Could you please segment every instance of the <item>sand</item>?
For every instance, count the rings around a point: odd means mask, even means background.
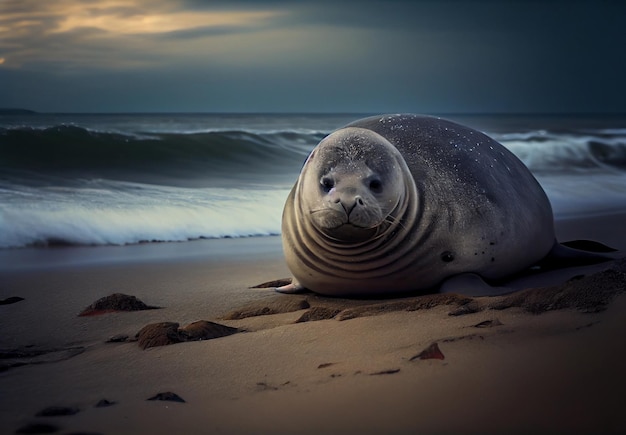
[[[109,247],[2,250],[0,254],[0,299],[8,302],[0,306],[0,433],[56,431],[60,433],[145,434],[270,433],[626,433],[624,390],[626,386],[626,264],[621,262],[571,268],[519,278],[511,284],[519,291],[510,296],[479,298],[445,295],[379,300],[328,299],[312,295],[281,295],[252,285],[289,276],[277,237]],[[182,328],[201,319],[238,329],[242,332],[209,340],[191,341],[142,349],[134,337],[145,325],[174,321]],[[594,239],[626,252],[625,213],[558,220],[559,240]],[[80,312],[98,299],[116,293],[131,295],[158,309],[79,316]],[[161,393],[173,393],[178,400],[147,400]],[[435,344],[439,352],[424,352]],[[244,317],[253,312],[273,314]]]

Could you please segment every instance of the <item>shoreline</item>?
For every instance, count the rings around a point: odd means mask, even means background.
[[[533,314],[521,307],[481,310],[451,317],[454,306],[441,302],[409,311],[403,297],[391,300],[346,300],[303,295],[278,295],[270,289],[251,289],[253,285],[290,276],[283,260],[279,236],[123,246],[12,250],[14,269],[7,268],[7,251],[0,252],[0,299],[17,296],[25,300],[0,307],[0,350],[24,352],[23,364],[0,372],[0,433],[11,433],[30,424],[52,424],[62,433],[81,431],[107,434],[144,433],[416,433],[475,433],[618,432],[626,430],[626,422],[621,416],[621,392],[626,385],[622,367],[626,360],[625,325],[626,295],[616,295],[605,309],[589,312],[569,308]],[[142,350],[135,341],[105,343],[112,335],[133,336],[146,325],[166,321],[185,325],[200,320],[212,321],[247,331],[211,340],[175,344]],[[588,238],[625,250],[624,213],[557,220],[557,233],[561,240]],[[296,323],[308,309],[229,320],[223,318],[229,312],[248,306],[267,309],[299,299],[322,305],[317,314],[336,304],[351,312],[372,305],[359,316]],[[161,309],[77,317],[80,311],[99,298],[118,292],[131,295]],[[550,276],[541,275],[520,283],[523,288],[558,284],[582,273],[589,276],[610,266],[605,264],[584,268],[571,268]],[[37,413],[49,406],[77,407],[78,414],[53,417],[36,417]],[[432,343],[437,343],[445,359],[412,359]],[[146,401],[149,397],[168,390],[181,396],[186,402]],[[93,407],[102,398],[116,403],[103,409]],[[475,298],[475,304],[488,304],[493,298]],[[46,351],[36,356],[25,355],[33,351]]]
[[[283,255],[280,236],[251,236],[244,237],[216,238],[169,242],[155,242],[119,245],[81,245],[42,247],[28,247],[0,249],[0,271],[8,272],[29,269],[48,269],[62,267],[79,267],[118,264],[198,261],[231,261],[241,258],[241,254],[249,259],[258,255],[269,255],[275,258]]]
[[[28,269],[43,269],[61,267],[77,267],[121,263],[203,261],[230,261],[244,256],[268,255],[275,259],[282,259],[282,250],[280,234],[279,235],[257,236],[196,239],[184,241],[162,242],[154,242],[120,245],[73,245],[65,246],[8,248],[0,249],[0,272],[9,272]],[[581,239],[598,241],[621,251],[626,251],[626,234],[613,230],[626,220],[626,210],[614,210],[594,213],[563,215],[555,218],[556,237],[560,242]]]

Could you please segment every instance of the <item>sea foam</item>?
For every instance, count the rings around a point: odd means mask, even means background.
[[[280,234],[281,209],[289,190],[281,189],[191,189],[133,184],[131,191],[128,186],[118,190],[69,188],[57,189],[21,189],[21,195],[30,195],[31,201],[6,201],[0,205],[0,248],[61,244],[78,245],[118,245],[158,241],[182,241],[203,238],[241,237]]]

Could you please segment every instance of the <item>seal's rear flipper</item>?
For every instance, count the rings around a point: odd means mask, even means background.
[[[562,242],[561,245],[577,250],[600,253],[617,252],[618,250],[608,246],[596,241],[588,240],[571,240],[573,241]]]
[[[617,250],[598,242],[586,240],[577,240],[561,243],[555,242],[551,250],[545,258],[539,262],[536,266],[543,270],[596,264],[617,259],[623,256]]]

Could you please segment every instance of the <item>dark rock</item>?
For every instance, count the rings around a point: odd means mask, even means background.
[[[15,296],[0,300],[0,305],[7,305],[12,304],[25,300],[25,299],[21,297],[20,297]]]
[[[102,298],[93,303],[79,313],[79,316],[89,316],[98,315],[110,312],[127,311],[137,311],[154,309],[158,309],[160,307],[149,306],[134,296],[117,293]]]
[[[171,401],[175,402],[186,403],[186,401],[176,394],[172,392],[162,392],[164,393],[159,393],[154,396],[147,399],[147,400],[152,401]]]

